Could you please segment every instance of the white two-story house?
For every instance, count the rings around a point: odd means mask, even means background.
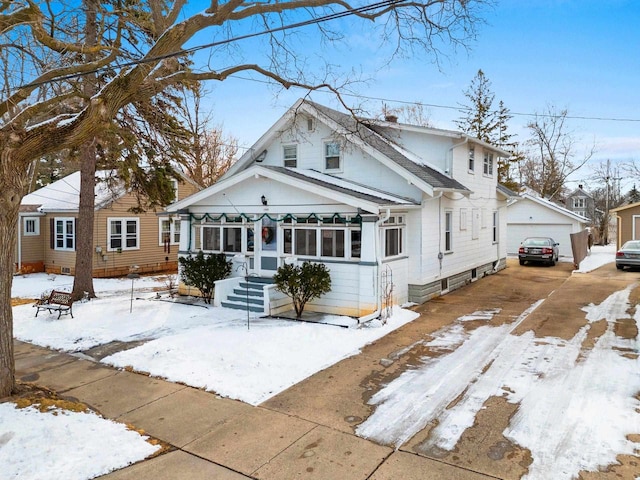
[[[363,120],[306,100],[299,100],[238,161],[218,183],[168,207],[169,211],[181,215],[180,256],[199,252],[223,252],[234,259],[234,276],[216,285],[215,303],[225,305],[225,299],[239,300],[245,275],[254,280],[271,278],[279,266],[287,262],[319,261],[326,264],[332,276],[332,292],[306,305],[306,310],[348,315],[365,320],[376,316],[388,304],[421,303],[506,266],[506,204],[510,192],[497,186],[497,160],[508,153],[462,133],[397,123],[393,121]],[[254,310],[273,315],[291,307],[285,298],[265,281],[261,298],[251,299]]]

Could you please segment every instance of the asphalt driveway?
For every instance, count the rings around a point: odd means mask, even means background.
[[[638,331],[633,314],[640,297],[639,272],[618,272],[612,263],[587,274],[572,274],[572,264],[561,263],[553,267],[521,266],[510,260],[506,270],[418,307],[421,317],[364,349],[362,354],[336,364],[264,403],[262,407],[291,415],[345,432],[355,433],[396,449],[395,461],[407,461],[408,478],[423,478],[424,473],[408,467],[414,456],[424,457],[481,474],[506,479],[519,479],[529,472],[532,478],[571,478],[583,469],[594,470],[592,462],[616,463],[593,446],[613,435],[606,417],[602,426],[589,426],[610,400],[595,391],[585,396],[585,389],[598,384],[586,368],[590,354],[605,338],[607,330],[615,341],[605,352],[624,362],[635,362],[635,377],[628,377],[637,384],[638,348]],[[635,479],[640,473],[640,458],[637,445],[640,440],[639,415],[636,409],[632,431],[625,440],[632,445],[631,455],[617,455],[618,465],[602,467],[595,473],[580,472],[581,478],[614,478]],[[481,398],[468,426],[462,429],[454,445],[447,446],[437,434],[450,420],[451,412],[475,401],[482,384],[497,382],[494,393]],[[528,408],[533,425],[526,426],[530,448],[524,448],[513,440],[519,438],[513,424],[523,420],[525,404],[538,401]],[[525,395],[519,395],[517,386],[520,360],[545,382],[530,381]],[[479,337],[476,343],[463,342],[446,348],[437,340],[454,331],[463,338]],[[395,418],[392,413],[372,428],[367,428],[393,400],[405,416]],[[423,393],[436,383],[438,392],[451,389],[450,398],[440,398],[436,391],[425,401]],[[411,384],[423,381],[414,373],[421,368],[428,370],[424,386],[411,389]],[[465,347],[466,363],[445,363],[455,355],[461,356]],[[600,310],[622,309],[614,319],[606,312],[595,318]],[[545,441],[558,454],[551,459],[545,449]],[[547,393],[552,380],[561,393]],[[521,358],[531,354],[532,349],[538,349],[540,358]],[[571,442],[590,446],[577,452]],[[444,404],[432,413],[434,398]],[[522,349],[510,357],[503,352],[509,349]],[[410,431],[409,435],[393,435],[393,430]],[[630,305],[625,307],[623,298],[617,292],[624,292]],[[500,379],[488,373],[501,368]],[[382,467],[375,478],[386,478]],[[550,412],[539,417],[534,415],[546,409]],[[410,380],[402,380],[409,373],[413,375]],[[493,343],[490,335],[500,335]],[[387,393],[391,388],[406,389]],[[378,402],[380,396],[389,403]]]

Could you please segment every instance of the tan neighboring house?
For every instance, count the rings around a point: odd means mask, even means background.
[[[93,238],[93,274],[94,278],[121,276],[130,272],[131,267],[136,266],[138,274],[165,271],[177,271],[177,256],[180,239],[180,223],[176,218],[151,211],[139,214],[132,213],[131,208],[137,206],[136,197],[120,185],[109,188],[105,181],[97,181],[95,189],[95,216]],[[21,204],[18,226],[18,239],[15,251],[15,271],[23,273],[42,272],[75,275],[76,223],[78,213],[80,182],[80,172],[76,172],[23,197]],[[201,188],[184,176],[184,182],[175,182],[176,198],[180,200],[196,192]],[[103,171],[95,173],[98,180],[106,178],[108,172]]]
[[[618,246],[622,246],[627,241],[640,239],[640,202],[637,202],[610,210],[609,212],[615,216],[617,229],[616,240]]]

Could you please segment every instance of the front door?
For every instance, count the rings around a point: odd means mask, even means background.
[[[274,275],[278,267],[278,235],[277,222],[265,216],[261,221],[256,223],[256,231],[260,232],[258,247],[256,254],[256,270],[260,276],[270,277]]]

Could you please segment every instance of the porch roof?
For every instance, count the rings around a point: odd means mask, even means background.
[[[399,196],[340,178],[313,170],[307,170],[265,165],[264,168],[286,175],[296,180],[310,183],[369,202],[380,205],[407,205],[415,206],[420,204],[412,199]]]

